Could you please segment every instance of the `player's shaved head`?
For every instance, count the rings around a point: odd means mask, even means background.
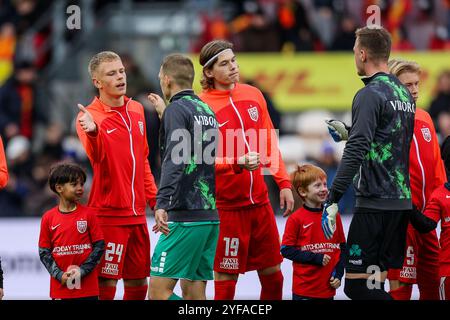
[[[89,63],[88,70],[91,77],[92,78],[94,74],[98,71],[99,66],[104,62],[109,62],[117,60],[121,60],[120,56],[114,52],[110,51],[103,51],[94,55],[91,59]]]
[[[193,64],[191,59],[181,54],[173,54],[166,56],[161,66],[161,70],[162,74],[167,76],[173,80],[180,88],[192,88],[193,83],[195,74]]]

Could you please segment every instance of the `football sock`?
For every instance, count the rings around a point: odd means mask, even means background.
[[[261,283],[261,289],[260,300],[282,300],[283,278],[282,272],[280,270],[276,272],[269,275],[258,275]]]
[[[124,287],[124,293],[123,300],[145,300],[147,295],[148,285],[144,285],[144,286],[131,287],[127,286]]]
[[[215,295],[214,299],[217,300],[232,300],[234,299],[236,284],[237,284],[237,280],[230,280],[220,281],[216,280],[214,281],[215,289]]]
[[[99,299],[102,300],[114,300],[115,295],[116,291],[116,287],[114,286],[100,286],[99,289]]]
[[[167,299],[170,300],[183,300],[182,298],[174,293],[172,293],[172,295]]]
[[[411,299],[412,289],[412,285],[408,285],[404,286],[401,286],[398,288],[394,290],[389,291],[389,293],[395,301],[396,300],[409,300]]]
[[[384,282],[376,282],[374,285],[375,288],[371,289],[367,286],[367,279],[351,279],[345,278],[344,292],[349,298],[353,300],[394,300],[384,289]],[[378,287],[381,289],[376,289]]]

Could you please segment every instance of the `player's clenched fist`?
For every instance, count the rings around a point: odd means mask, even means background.
[[[260,154],[256,152],[250,152],[245,155],[240,157],[238,160],[238,165],[243,168],[250,171],[256,170],[259,167],[260,163]]]
[[[78,120],[82,129],[87,133],[91,132],[95,132],[97,129],[97,127],[90,112],[82,105],[78,103],[78,107],[83,114]]]

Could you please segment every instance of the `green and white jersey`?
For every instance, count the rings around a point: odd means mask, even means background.
[[[160,139],[160,146],[162,158],[161,177],[157,197],[156,209],[165,209],[168,213],[169,221],[185,222],[194,221],[218,221],[219,219],[216,207],[215,188],[215,154],[217,146],[218,133],[216,117],[212,110],[190,90],[183,90],[173,97],[164,112],[161,120]]]
[[[370,77],[363,79],[365,87],[359,90],[354,98],[352,106],[352,123],[348,141],[345,147],[343,157],[332,185],[330,195],[330,200],[335,203],[345,191],[353,180],[356,193],[356,207],[384,210],[406,210],[412,208],[409,174],[409,159],[410,145],[414,129],[415,103],[409,92],[394,75],[383,73],[378,73]]]

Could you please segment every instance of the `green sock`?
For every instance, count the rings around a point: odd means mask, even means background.
[[[174,293],[172,293],[172,295],[167,299],[170,300],[183,300],[183,299]]]

